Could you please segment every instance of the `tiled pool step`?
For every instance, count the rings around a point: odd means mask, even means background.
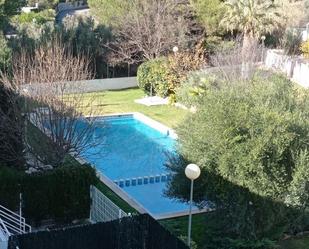
[[[165,182],[171,179],[172,175],[173,174],[159,174],[161,175],[149,176],[138,177],[125,179],[114,180],[114,183],[120,187],[122,188],[125,187],[135,186],[139,185],[152,184],[163,182]]]

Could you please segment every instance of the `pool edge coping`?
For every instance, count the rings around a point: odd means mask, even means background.
[[[159,215],[154,215],[153,217],[157,220],[161,220],[177,218],[190,215],[189,214],[189,210],[185,211],[181,211],[175,212],[164,213]],[[216,209],[206,208],[201,209],[195,208],[197,209],[193,209],[191,213],[194,215],[197,214],[206,213],[214,211]]]
[[[100,172],[93,166],[93,167],[96,171],[97,175],[102,183],[103,183],[109,188],[117,195],[133,208],[139,212],[140,214],[144,214],[147,213],[152,214],[139,203],[122,189],[117,185],[110,179],[102,173]]]
[[[84,117],[88,118],[103,117],[115,117],[128,116],[132,116],[138,120],[149,126],[154,129],[162,133],[168,134],[171,138],[176,140],[178,137],[174,129],[173,129],[150,117],[140,112],[127,112],[125,113],[113,113],[109,114],[93,115],[85,115]]]

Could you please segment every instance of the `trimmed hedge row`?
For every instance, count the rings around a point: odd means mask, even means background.
[[[29,221],[37,223],[45,219],[54,219],[57,223],[70,222],[75,219],[87,218],[89,214],[90,203],[89,188],[91,184],[96,184],[98,180],[96,176],[95,171],[91,166],[85,165],[69,165],[60,167],[51,171],[30,175],[5,167],[0,167],[0,204],[5,206],[13,210],[18,210],[19,204],[19,194],[21,191],[23,198],[23,216]]]

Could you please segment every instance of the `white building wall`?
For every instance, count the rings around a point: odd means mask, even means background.
[[[61,85],[64,89],[64,92],[68,94],[73,93],[96,92],[104,91],[109,90],[118,90],[137,87],[138,86],[136,77],[123,77],[121,78],[114,78],[100,79],[80,81],[61,83]],[[43,91],[47,86],[48,88],[57,86],[56,82],[55,84],[32,84],[24,85],[24,89],[30,91],[30,92],[35,91]]]

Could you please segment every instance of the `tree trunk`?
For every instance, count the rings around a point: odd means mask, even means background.
[[[245,80],[249,78],[250,72],[250,65],[252,54],[253,45],[255,40],[252,32],[245,32],[244,35],[243,39],[242,52],[242,56],[241,75],[242,79],[244,79]]]

